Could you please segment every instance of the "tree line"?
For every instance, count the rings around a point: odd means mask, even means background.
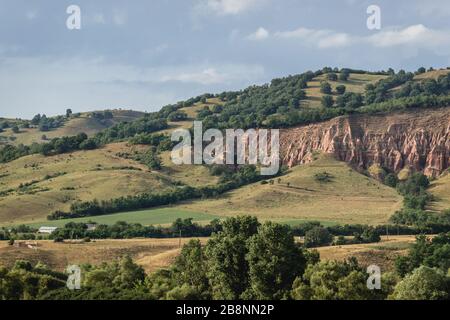
[[[271,222],[259,223],[256,218],[242,216],[225,220],[220,231],[215,232],[204,246],[199,240],[192,240],[184,246],[173,264],[167,268],[148,274],[128,256],[115,261],[96,266],[87,264],[81,266],[81,290],[69,290],[64,286],[67,275],[54,271],[42,264],[34,265],[25,261],[17,261],[11,268],[0,267],[0,299],[80,300],[95,299],[115,300],[120,299],[219,300],[293,300],[442,300],[450,298],[450,279],[447,273],[450,266],[449,258],[450,234],[442,234],[432,239],[420,236],[406,256],[397,259],[394,270],[381,273],[381,290],[370,290],[367,285],[368,274],[354,257],[343,261],[322,261],[318,252],[304,247],[296,241],[290,227]]]

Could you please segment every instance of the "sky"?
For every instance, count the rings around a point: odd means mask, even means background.
[[[250,85],[267,83],[273,78],[320,69],[325,66],[355,68],[369,70],[403,69],[413,71],[422,66],[439,68],[450,66],[450,1],[446,0],[212,0],[69,0],[0,0],[0,117],[29,118],[38,113],[50,115],[64,114],[67,107],[76,112],[117,108],[156,111],[162,106],[204,93],[218,93],[228,90],[240,90]],[[381,30],[370,30],[367,26],[369,5],[377,5],[381,11]],[[66,23],[70,15],[66,11],[71,4],[80,7],[81,29],[68,30]]]

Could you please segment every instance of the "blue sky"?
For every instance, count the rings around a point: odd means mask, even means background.
[[[369,0],[135,0],[131,1],[117,0],[32,0],[0,0],[0,117],[19,117],[28,118],[39,112],[49,115],[62,114],[69,106],[74,112],[112,108],[130,108],[138,110],[153,111],[164,105],[206,92],[214,93],[268,82],[272,78],[321,68],[325,66],[348,67],[375,70],[388,68],[414,70],[421,66],[450,67],[450,0]],[[381,8],[382,30],[368,30],[366,8],[373,3]],[[66,10],[69,5],[78,5],[81,9],[81,30],[67,30],[66,25],[67,15]]]

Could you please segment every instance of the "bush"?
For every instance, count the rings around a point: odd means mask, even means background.
[[[344,85],[338,85],[336,88],[336,92],[340,95],[344,94],[346,91],[346,86]]]
[[[321,93],[329,95],[332,93],[332,89],[330,84],[328,82],[324,81],[321,82],[320,91]]]
[[[326,246],[331,244],[333,240],[333,237],[327,229],[323,227],[319,226],[315,227],[305,233],[304,245],[309,248],[312,247]]]
[[[330,95],[324,95],[321,99],[321,101],[322,107],[327,108],[331,108],[333,106],[334,102],[334,100],[332,96]]]

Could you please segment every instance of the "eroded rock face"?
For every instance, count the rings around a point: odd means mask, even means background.
[[[290,167],[312,161],[314,152],[318,151],[333,154],[336,159],[347,162],[355,168],[361,171],[366,170],[373,165],[378,165],[397,173],[405,167],[417,171],[421,171],[428,176],[436,177],[450,166],[450,108],[431,110],[421,110],[391,115],[353,115],[341,117],[322,123],[282,130],[280,140],[280,146],[282,162]]]

